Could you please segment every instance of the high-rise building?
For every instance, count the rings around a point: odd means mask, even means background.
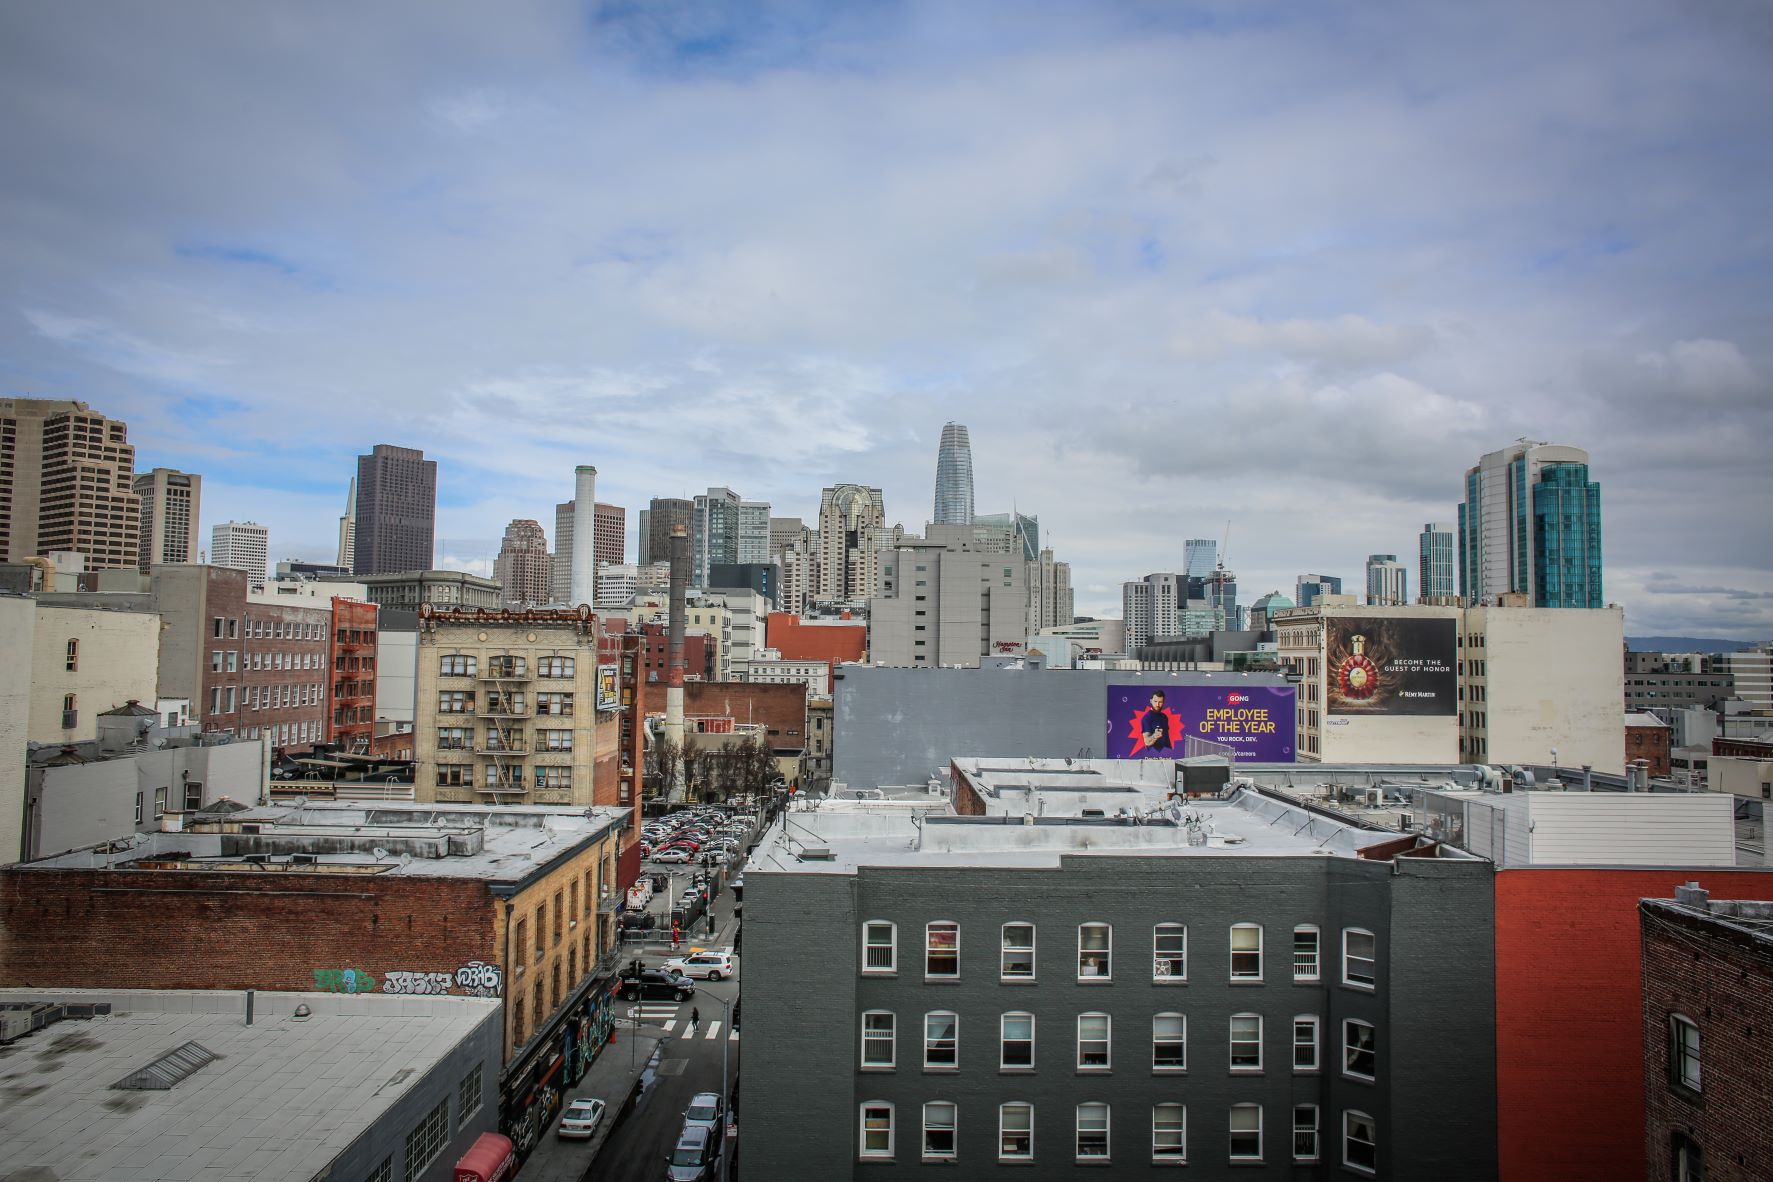
[[[266,581],[269,567],[268,554],[268,528],[257,523],[228,521],[213,526],[210,556],[210,565],[246,571],[252,586],[262,586]]]
[[[594,541],[596,563],[600,568],[605,565],[620,565],[624,561],[626,545],[626,511],[624,507],[604,502],[595,502]]]
[[[741,496],[729,488],[711,486],[707,492],[694,497],[691,530],[691,585],[698,588],[707,587],[711,565],[738,562]],[[767,537],[767,513],[765,513],[765,529]]]
[[[1460,593],[1468,606],[1498,602],[1505,593],[1525,594],[1533,607],[1603,607],[1600,486],[1589,479],[1588,453],[1578,448],[1523,439],[1485,456],[1465,475],[1465,499],[1458,508]]]
[[[18,398],[0,399],[0,561],[15,562],[58,550],[85,554],[88,569],[136,568],[140,561],[140,505],[134,489],[134,447],[127,442],[127,424],[92,412],[85,402]]]
[[[1127,652],[1132,653],[1156,637],[1172,637],[1180,634],[1179,612],[1184,604],[1186,577],[1175,573],[1152,573],[1140,580],[1123,583],[1123,614]]]
[[[880,595],[869,600],[869,659],[889,665],[934,667],[958,665],[976,667],[984,654],[1018,649],[1029,635],[1027,565],[1016,555],[984,553],[962,548],[950,541],[908,539],[898,547],[873,552],[880,571]],[[965,526],[931,526],[931,533]]]
[[[1074,593],[1071,584],[1071,570],[1069,564],[1055,559],[1052,549],[1041,550],[1038,561],[1031,566],[1038,573],[1037,586],[1030,589],[1038,591],[1034,616],[1037,629],[1070,625],[1075,619]]]
[[[1037,561],[1041,549],[1039,520],[1037,516],[1012,513],[974,514],[971,523],[983,539],[986,530],[999,533],[1016,544],[1008,548],[1013,551],[1018,550],[1025,561]]]
[[[935,484],[933,521],[938,524],[971,524],[974,519],[974,486],[969,434],[966,426],[950,422],[943,427],[939,445]]]
[[[1399,606],[1408,604],[1407,568],[1399,562],[1395,554],[1373,554],[1368,556],[1366,564],[1367,603],[1371,605],[1390,606]]]
[[[356,504],[356,478],[352,477],[347,494],[346,513],[339,518],[339,535],[337,565],[349,572],[353,569],[355,546]]]
[[[428,570],[432,567],[435,541],[436,461],[425,460],[421,450],[379,444],[358,460],[353,571],[358,576]]]
[[[822,489],[818,536],[820,576],[817,597],[831,602],[847,602],[866,599],[876,594],[880,584],[880,551],[886,527],[882,489],[843,483]]]
[[[783,611],[798,616],[803,614],[809,602],[817,595],[819,575],[817,533],[806,527],[800,518],[774,518],[770,519],[770,561],[775,563],[780,573],[780,606]]]
[[[195,563],[199,561],[199,524],[201,479],[199,475],[159,467],[134,477],[133,490],[140,499],[139,550],[138,568],[143,574],[159,563]]]
[[[638,565],[643,567],[670,560],[669,540],[674,527],[682,526],[686,534],[691,533],[694,505],[690,500],[678,498],[652,498],[648,509],[640,512],[638,546]]]
[[[1184,573],[1193,578],[1205,578],[1212,574],[1217,561],[1217,544],[1215,539],[1186,539],[1184,545]]]
[[[1457,527],[1451,524],[1426,523],[1419,537],[1418,592],[1422,602],[1433,603],[1451,599],[1458,594]]]
[[[768,502],[744,501],[739,505],[738,532],[736,547],[736,562],[742,564],[760,564],[769,562],[770,538],[769,524],[771,506]]]
[[[1342,581],[1340,577],[1314,574],[1303,574],[1296,581],[1296,594],[1297,606],[1304,607],[1311,606],[1322,595],[1342,595]]]
[[[516,519],[507,525],[493,575],[501,586],[501,606],[518,609],[544,605],[550,600],[552,592],[551,581],[553,562],[548,550],[545,532],[539,523],[531,519]]]

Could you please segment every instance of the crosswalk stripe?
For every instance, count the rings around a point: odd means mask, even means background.
[[[739,1040],[739,1031],[736,1027],[731,1029],[728,1036],[729,1040],[735,1042]]]
[[[708,1033],[702,1037],[706,1040],[711,1040],[716,1038],[718,1031],[722,1024],[721,1020],[716,1019],[711,1021],[709,1025]]]
[[[663,1025],[663,1029],[668,1032],[672,1031],[676,1025],[675,1018],[669,1021],[666,1021]]]

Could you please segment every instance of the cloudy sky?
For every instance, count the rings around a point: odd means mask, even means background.
[[[1773,135],[1773,20],[1756,0],[1483,3],[859,2],[252,4],[9,4],[0,13],[0,392],[81,399],[129,422],[139,461],[202,473],[205,523],[250,518],[270,526],[274,557],[330,558],[354,457],[378,441],[420,447],[440,462],[440,561],[486,570],[508,519],[551,519],[581,461],[598,465],[600,498],[629,506],[718,484],[809,518],[826,483],[881,485],[890,517],[914,527],[929,516],[936,442],[945,419],[971,426],[980,510],[1030,511],[1075,576],[1079,611],[1118,615],[1122,580],[1180,566],[1183,538],[1225,533],[1245,602],[1309,569],[1358,581],[1368,552],[1412,554],[1423,522],[1452,519],[1465,467],[1520,435],[1587,447],[1603,489],[1607,590],[1635,634],[1773,637]]]

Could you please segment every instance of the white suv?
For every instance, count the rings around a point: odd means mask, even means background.
[[[720,952],[702,952],[669,961],[663,965],[664,970],[686,976],[716,982],[732,975],[734,958],[731,954]]]

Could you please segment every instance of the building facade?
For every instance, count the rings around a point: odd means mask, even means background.
[[[679,498],[652,498],[647,510],[642,511],[638,531],[637,551],[639,564],[643,566],[668,561],[670,556],[669,540],[675,527],[682,526],[687,536],[691,534],[695,508],[693,500]]]
[[[972,524],[974,516],[974,490],[973,469],[968,428],[961,424],[950,422],[943,426],[938,449],[932,522],[939,524]]]
[[[544,606],[552,601],[554,565],[558,558],[549,554],[546,536],[540,524],[532,519],[518,519],[507,524],[494,569],[494,579],[501,587],[501,606],[508,609]]]
[[[368,455],[358,457],[352,570],[359,576],[428,570],[434,560],[437,463],[424,458],[422,450],[377,444]]]
[[[146,575],[154,564],[163,562],[194,563],[199,561],[199,521],[201,498],[201,476],[166,468],[156,468],[134,477],[133,490],[140,499],[139,551],[138,570]]]
[[[85,554],[88,570],[138,567],[140,559],[140,503],[134,488],[134,447],[128,443],[126,423],[92,412],[85,402],[4,397],[0,402],[0,561],[15,562],[61,550]]]
[[[502,593],[499,581],[464,572],[440,570],[413,570],[404,572],[353,577],[348,581],[362,586],[369,599],[382,607],[405,611],[416,611],[424,604],[442,610],[499,609]]]
[[[842,484],[822,489],[817,537],[819,549],[819,585],[814,598],[841,603],[862,601],[878,593],[880,582],[880,535],[886,528],[883,495],[881,489],[852,484]]]
[[[1212,574],[1217,562],[1217,542],[1213,539],[1196,539],[1185,539],[1184,546],[1184,573],[1191,578],[1205,578]]]
[[[155,701],[156,669],[160,655],[161,617],[150,612],[64,602],[77,597],[71,594],[56,602],[24,603],[35,608],[29,648],[22,661],[7,661],[7,680],[15,680],[30,693],[28,740],[40,743],[71,743],[96,739],[100,715],[129,701]]]
[[[380,640],[378,607],[373,603],[338,597],[332,599],[329,719],[327,739],[349,752],[367,753],[373,741],[378,714]]]
[[[710,487],[706,492],[694,498],[690,533],[691,551],[691,569],[690,586],[697,588],[706,588],[712,564],[721,563],[734,563],[738,561],[741,497],[729,487]]]
[[[228,521],[213,526],[210,554],[211,565],[246,571],[253,586],[262,586],[266,581],[269,568],[268,528],[256,523]]]
[[[1126,630],[1125,635],[1126,651],[1130,653],[1151,642],[1155,638],[1181,635],[1178,612],[1183,605],[1185,577],[1174,573],[1152,573],[1140,580],[1123,584],[1123,618]]]
[[[869,600],[869,652],[874,662],[905,666],[977,666],[987,654],[1019,650],[1027,635],[1030,595],[1027,583],[1027,564],[1017,555],[972,552],[924,542],[878,553],[881,586],[877,597]]]
[[[739,507],[737,544],[735,550],[737,564],[763,564],[769,562],[770,544],[769,526],[771,505],[767,502],[755,501],[742,501]]]
[[[1315,574],[1305,574],[1296,578],[1296,596],[1297,606],[1304,607],[1310,606],[1322,597],[1342,594],[1342,581],[1340,577]]]
[[[1465,474],[1465,494],[1458,517],[1460,592],[1469,606],[1498,602],[1503,594],[1524,594],[1535,607],[1601,608],[1605,603],[1602,586],[1600,487],[1589,479],[1588,454],[1580,448],[1523,440],[1485,456]]]
[[[1409,604],[1407,568],[1402,565],[1394,554],[1374,554],[1368,556],[1366,564],[1367,604],[1378,606],[1396,606]]]
[[[1461,762],[1547,764],[1575,770],[1587,765],[1598,771],[1622,774],[1624,758],[1624,673],[1618,655],[1624,648],[1622,608],[1554,609],[1521,606],[1479,607],[1466,609],[1461,630]]]
[[[1449,602],[1458,594],[1457,527],[1451,524],[1426,523],[1419,537],[1418,570],[1418,584],[1421,601],[1429,603]]]

